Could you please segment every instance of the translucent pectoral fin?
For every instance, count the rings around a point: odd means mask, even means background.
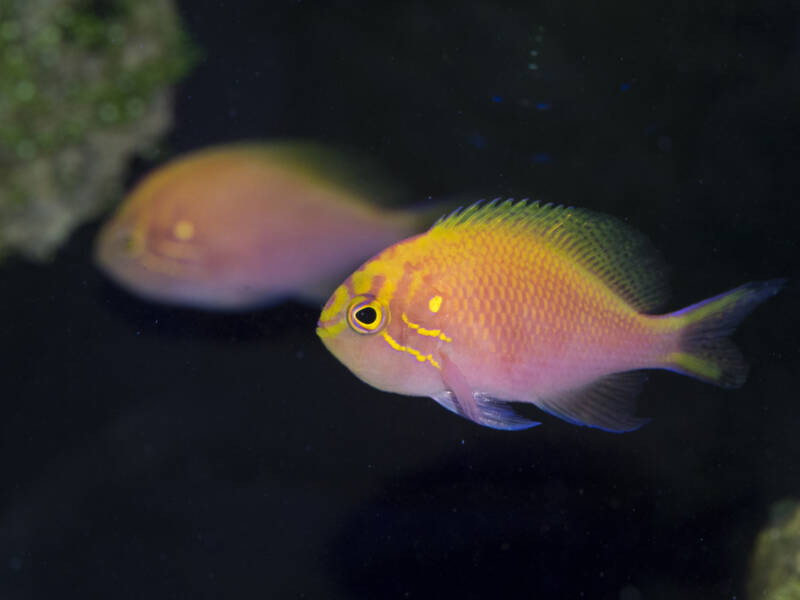
[[[593,382],[591,384],[550,397],[533,399],[535,405],[551,414],[574,424],[598,428],[609,432],[620,433],[636,430],[651,419],[634,417],[634,400],[646,378],[644,373],[635,371],[610,375]]]
[[[431,397],[447,409],[478,424],[488,427],[501,430],[518,430],[525,429],[541,424],[518,415],[506,402],[493,398],[481,393],[474,393],[460,370],[446,355],[442,353],[441,357],[443,382],[448,389],[436,394]]]
[[[463,412],[455,394],[448,389],[432,396],[435,401],[449,410],[480,425],[500,430],[522,430],[537,426],[540,422],[530,420],[518,414],[507,402],[479,394],[474,394],[473,398],[478,412],[476,418],[469,417]]]

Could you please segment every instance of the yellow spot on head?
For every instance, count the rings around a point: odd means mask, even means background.
[[[182,220],[177,222],[173,228],[173,233],[175,237],[179,240],[184,241],[189,241],[194,236],[195,230],[194,226],[190,221]]]
[[[438,312],[441,306],[442,302],[442,298],[440,295],[436,295],[429,299],[428,307],[430,311],[434,313]]]

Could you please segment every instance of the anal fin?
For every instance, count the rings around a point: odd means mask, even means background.
[[[646,378],[642,371],[630,371],[606,376],[582,387],[566,391],[550,397],[533,399],[534,404],[548,413],[574,424],[592,427],[615,433],[629,432],[639,428],[651,420],[634,416],[635,405],[634,400]]]

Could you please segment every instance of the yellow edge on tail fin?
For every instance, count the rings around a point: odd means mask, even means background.
[[[667,362],[672,365],[679,367],[681,372],[702,379],[706,381],[715,382],[719,380],[723,369],[712,360],[708,360],[696,355],[685,352],[674,352],[667,356]]]
[[[678,349],[665,357],[665,368],[678,372],[724,387],[740,387],[746,379],[748,368],[740,352],[728,338],[743,319],[761,303],[778,293],[785,283],[785,278],[760,282],[752,282],[670,314],[669,320],[678,324],[680,331]]]

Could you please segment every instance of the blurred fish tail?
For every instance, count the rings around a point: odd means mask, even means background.
[[[681,332],[677,350],[666,356],[665,368],[723,387],[732,388],[741,386],[747,378],[748,367],[739,350],[728,337],[745,317],[760,304],[778,293],[785,283],[785,278],[759,282],[751,282],[670,314],[666,318],[675,319]]]

